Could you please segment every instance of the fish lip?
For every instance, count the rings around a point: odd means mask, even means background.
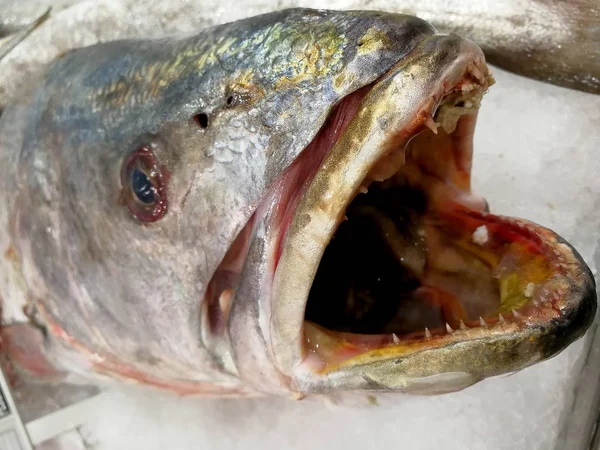
[[[546,230],[548,242],[554,240],[556,245],[566,244],[572,267],[571,282],[563,294],[561,309],[562,315],[558,320],[553,319],[520,329],[509,329],[511,325],[504,325],[506,331],[502,332],[499,326],[492,324],[484,329],[477,331],[481,333],[478,337],[472,328],[452,335],[453,339],[426,350],[436,350],[467,341],[479,345],[488,339],[496,340],[500,338],[528,339],[536,333],[535,353],[530,364],[520,361],[514,371],[556,354],[582,335],[592,322],[596,309],[595,283],[592,276],[580,255],[562,237],[539,226],[539,230]],[[271,343],[276,363],[281,371],[286,374],[299,373],[297,369],[303,360],[302,337],[304,311],[308,295],[285,296],[290,284],[295,287],[297,295],[299,285],[310,288],[324,249],[340,222],[336,222],[325,239],[321,237],[321,245],[316,245],[307,253],[316,263],[312,272],[295,274],[295,280],[289,275],[299,266],[292,264],[286,268],[290,255],[286,255],[293,246],[288,235],[273,283],[273,304],[271,314]],[[449,73],[458,66],[466,67],[470,63],[479,63],[483,61],[483,56],[475,45],[456,36],[439,37],[442,47],[447,44],[451,47],[460,49],[457,56],[448,66]],[[333,371],[328,370],[324,381],[306,383],[296,375],[297,389],[323,392],[331,389],[327,379]],[[397,355],[384,358],[379,356],[379,361],[371,360],[370,364],[384,364],[392,360],[399,360]],[[348,196],[343,207],[338,207],[333,215],[343,213],[352,197]],[[294,220],[307,211],[301,203],[295,212]],[[424,102],[428,106],[436,105],[430,111],[426,106],[420,109],[428,114],[437,107],[436,101],[430,103]],[[422,124],[425,115],[414,114],[414,119]],[[447,82],[438,80],[437,86],[442,86]],[[309,266],[315,262],[301,262]],[[345,370],[337,366],[334,371]],[[490,373],[482,377],[492,376],[496,373]],[[506,363],[504,369],[509,369],[510,365]],[[473,383],[481,378],[473,377]],[[511,217],[505,221],[515,221]],[[296,233],[302,235],[302,231]]]

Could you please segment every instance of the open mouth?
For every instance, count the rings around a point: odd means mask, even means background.
[[[449,36],[433,38],[373,84],[350,95],[339,103],[318,135],[275,184],[268,204],[277,205],[269,215],[259,210],[228,252],[207,291],[208,318],[213,330],[224,330],[234,287],[239,278],[257,216],[268,217],[274,230],[268,249],[273,255],[272,282],[262,315],[261,329],[266,343],[271,344],[270,357],[283,374],[294,374],[297,389],[315,391],[332,389],[331,385],[317,386],[329,374],[352,367],[396,361],[391,366],[379,365],[387,389],[401,389],[389,376],[403,357],[439,350],[435,360],[427,357],[410,367],[414,379],[445,373],[470,373],[463,387],[487,376],[517,370],[558,353],[585,331],[593,316],[595,302],[589,300],[593,282],[579,255],[553,232],[530,222],[490,214],[485,200],[471,193],[470,180],[473,135],[480,101],[492,81],[480,49],[468,42]],[[344,388],[371,389],[361,368],[357,378],[343,377]],[[454,352],[442,351],[454,345]]]
[[[582,276],[582,264],[571,248],[552,232],[529,222],[489,214],[486,201],[470,192],[470,175],[474,129],[480,100],[492,81],[482,57],[468,49],[428,89],[423,101],[397,129],[386,127],[393,119],[388,105],[380,106],[383,95],[360,109],[345,135],[359,134],[344,142],[344,135],[336,145],[361,147],[353,157],[341,156],[346,165],[339,173],[317,174],[294,217],[309,217],[291,224],[284,252],[273,287],[277,297],[273,311],[275,353],[282,368],[292,370],[302,360],[301,367],[315,373],[329,373],[344,367],[493,336],[513,336],[533,342],[554,323],[571,313],[581,296],[568,295]],[[277,349],[277,343],[297,336],[292,314],[277,307],[279,301],[289,309],[293,298],[307,298],[301,329],[302,346],[295,362]],[[574,329],[544,355],[531,351],[493,368],[485,376],[524,367],[561,350],[583,332]],[[361,157],[375,134],[361,129],[375,128],[384,121],[382,136],[373,146],[376,158]],[[320,171],[336,169],[335,147]],[[362,175],[353,176],[353,164],[367,166]],[[373,87],[370,93],[380,88],[384,80]],[[313,271],[303,268],[317,262]],[[331,231],[317,234],[318,227]]]
[[[477,88],[473,97],[455,92],[447,97],[438,110],[430,129],[425,129],[399,151],[404,154],[404,163],[395,169],[388,156],[371,171],[382,181],[368,178],[345,211],[345,216],[324,252],[308,297],[305,315],[305,345],[314,365],[322,369],[358,354],[383,347],[428,342],[435,346],[435,338],[456,334],[467,338],[467,330],[484,327],[487,331],[496,325],[526,327],[539,320],[558,319],[562,312],[556,301],[565,291],[554,283],[564,276],[566,265],[559,251],[554,251],[538,227],[519,220],[501,217],[488,213],[485,201],[469,193],[469,169],[460,165],[470,161],[471,140],[476,117],[470,109],[483,92]],[[455,121],[446,128],[441,123],[443,115],[455,115]]]

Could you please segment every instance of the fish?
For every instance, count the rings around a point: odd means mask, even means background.
[[[107,42],[68,52],[51,65],[38,84],[6,108],[0,119],[0,295],[2,307],[1,347],[13,370],[42,379],[72,383],[134,383],[183,395],[236,397],[278,394],[295,398],[353,392],[391,392],[426,395],[459,391],[489,377],[515,372],[555,356],[584,334],[595,316],[597,301],[594,277],[578,252],[554,231],[529,221],[492,214],[487,200],[471,191],[473,135],[482,98],[495,81],[479,46],[455,34],[442,34],[418,17],[374,11],[337,11],[296,8],[255,16],[189,35]]]
[[[483,50],[488,62],[517,74],[552,84],[596,94],[600,94],[600,9],[593,0],[577,0],[566,2],[557,2],[549,0],[512,0],[473,2],[430,0],[425,1],[405,0],[339,0],[327,6],[333,9],[352,10],[370,9],[415,15],[429,22],[442,32],[458,34],[476,42]],[[4,58],[0,57],[0,109],[23,91],[57,57],[70,50],[111,40],[156,37],[168,34],[193,33],[214,26],[277,10],[294,7],[322,7],[323,3],[315,0],[282,0],[275,2],[246,1],[241,9],[236,1],[226,0],[219,2],[219,7],[205,0],[185,1],[133,0],[63,0],[56,2],[45,0],[30,0],[26,1],[4,0],[0,4],[0,37],[4,34],[22,32],[38,19],[49,5],[53,8],[47,21],[30,34],[19,39],[21,43]]]

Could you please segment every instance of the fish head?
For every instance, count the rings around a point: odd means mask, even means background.
[[[131,380],[182,393],[233,395],[253,393],[319,393],[343,390],[388,390],[423,393],[461,389],[485,377],[521,368],[557,353],[585,331],[595,311],[594,281],[578,254],[553,233],[536,225],[488,214],[485,200],[470,193],[472,140],[478,103],[492,80],[478,46],[454,35],[442,36],[419,18],[373,12],[335,12],[298,9],[269,14],[221,26],[193,36],[107,43],[69,53],[53,64],[26,107],[14,202],[11,207],[11,234],[36,320],[45,330],[47,354],[57,367],[82,374]]]

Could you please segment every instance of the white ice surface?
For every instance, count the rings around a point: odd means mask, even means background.
[[[547,450],[553,448],[561,421],[567,411],[584,341],[579,341],[557,357],[513,375],[487,380],[462,392],[435,397],[396,396],[380,398],[378,406],[369,406],[364,398],[350,406],[333,406],[319,399],[298,401],[273,398],[245,400],[182,399],[167,394],[138,389],[114,391],[103,397],[95,413],[98,419],[83,426],[83,436],[99,450],[140,449],[265,449],[270,448],[305,449],[317,448],[338,449],[398,448],[405,449],[442,449]],[[496,83],[484,99],[475,139],[474,190],[484,195],[496,213],[520,216],[553,228],[576,246],[588,262],[592,264],[600,227],[600,159],[598,155],[600,139],[600,97],[568,90],[518,77],[495,69]]]

